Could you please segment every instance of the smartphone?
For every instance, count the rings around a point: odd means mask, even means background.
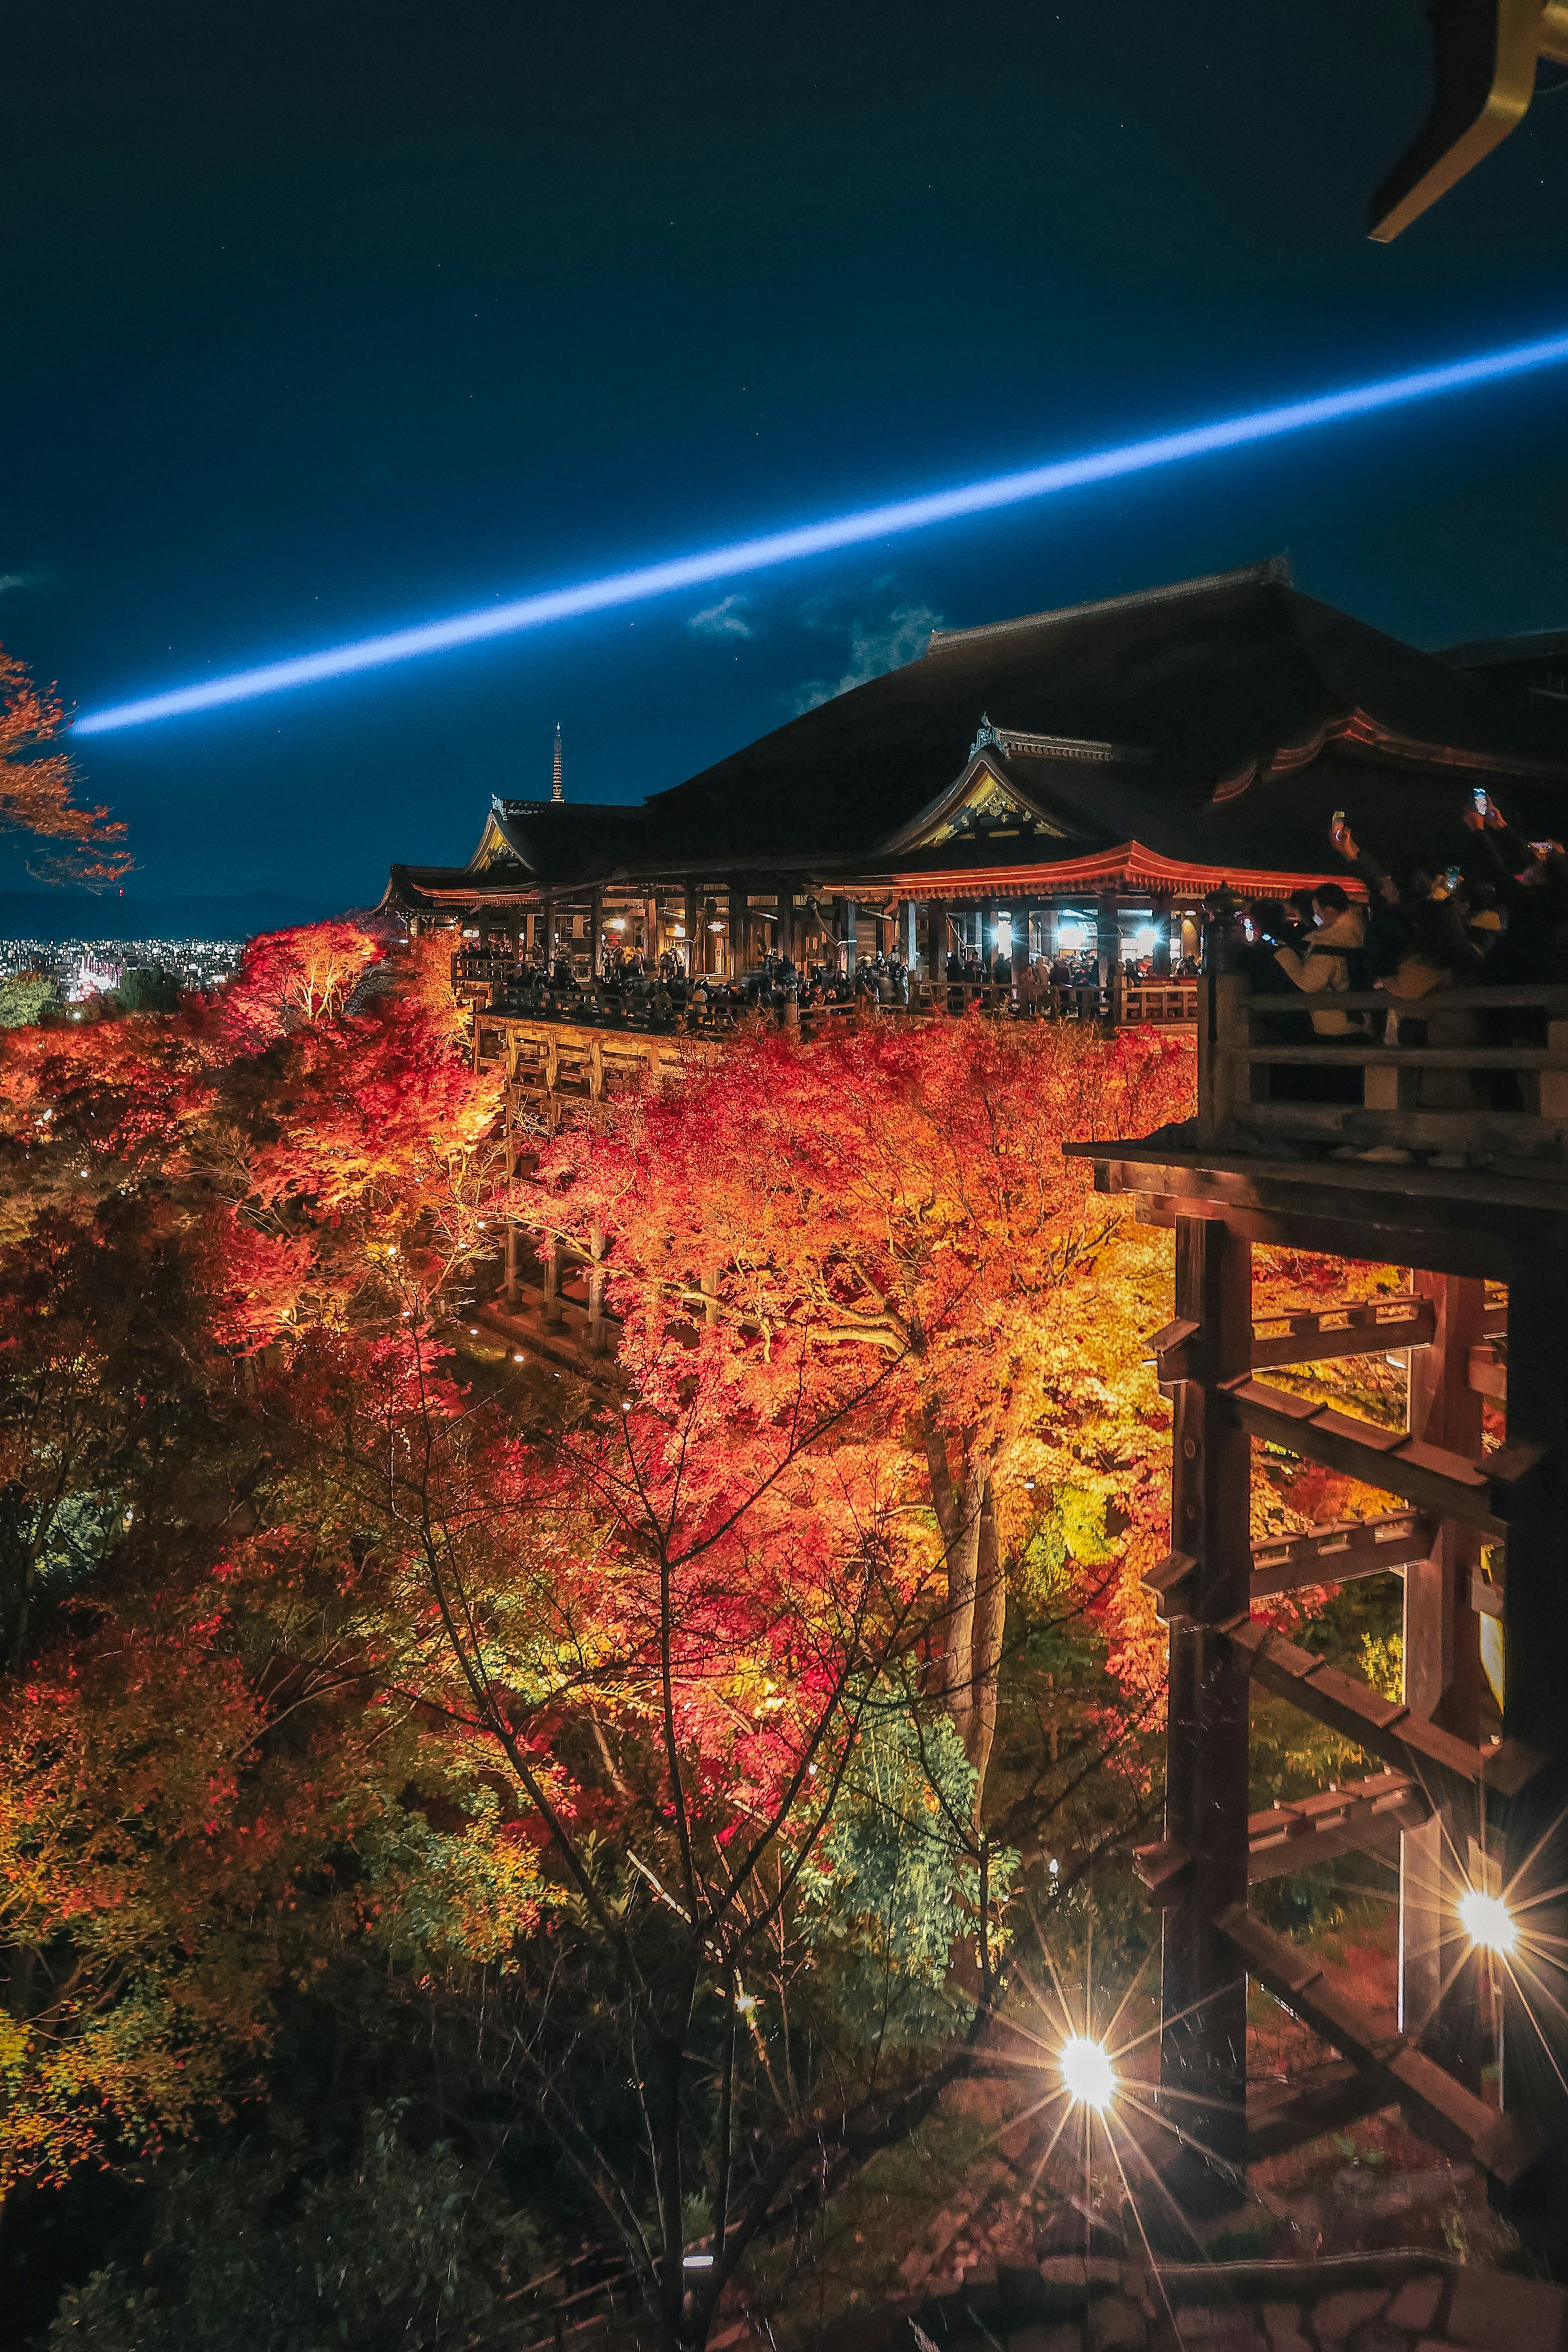
[[[1473,789],[1473,803],[1477,813],[1484,816],[1488,814],[1489,806],[1489,798],[1487,789],[1483,786],[1478,786]]]
[[[1332,813],[1331,823],[1331,829],[1336,830],[1343,826],[1346,820],[1346,812],[1342,809],[1337,809]]]

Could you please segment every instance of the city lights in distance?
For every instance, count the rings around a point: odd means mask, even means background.
[[[1101,2042],[1077,2035],[1065,2042],[1059,2057],[1063,2084],[1070,2097],[1077,2103],[1103,2113],[1115,2095],[1116,2082],[1110,2060]]]
[[[1173,431],[955,487],[906,498],[401,628],[83,713],[73,723],[79,736],[111,731],[262,697],[610,609],[831,553],[1345,421],[1416,404],[1568,362],[1568,335],[1559,335]]]
[[[1471,1887],[1459,1900],[1458,1908],[1461,1923],[1475,1946],[1506,1958],[1514,1952],[1518,1937],[1518,1926],[1503,1897]]]

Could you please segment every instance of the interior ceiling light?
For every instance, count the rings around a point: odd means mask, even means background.
[[[952,488],[904,499],[410,626],[139,698],[81,715],[73,721],[77,735],[106,732],[253,698],[649,599],[1144,472],[1560,365],[1568,360],[1568,335],[1560,335],[1349,387]]]

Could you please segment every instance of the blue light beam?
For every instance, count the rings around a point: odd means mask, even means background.
[[[73,721],[76,735],[105,733],[279,692],[616,607],[981,514],[1528,373],[1568,361],[1568,335],[1536,341],[930,494],[917,496],[356,641],[146,697],[79,716]]]

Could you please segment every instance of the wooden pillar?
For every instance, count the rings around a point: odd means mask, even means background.
[[[606,1328],[605,1318],[605,1283],[604,1262],[607,1253],[606,1238],[602,1225],[595,1223],[590,1231],[590,1268],[588,1279],[588,1325],[587,1344],[590,1354],[597,1356],[606,1351]]]
[[[779,957],[792,961],[795,960],[795,943],[794,893],[781,887],[778,895],[778,913],[776,951]]]
[[[916,976],[919,971],[918,904],[912,898],[903,901],[902,917],[902,958],[911,977]]]
[[[702,968],[700,943],[699,900],[695,883],[688,882],[684,887],[686,949],[685,965],[688,976],[695,976]]]
[[[1171,932],[1173,915],[1173,898],[1170,893],[1158,893],[1154,895],[1152,918],[1154,935],[1152,956],[1152,976],[1157,981],[1169,981],[1172,975],[1173,964]]]
[[[749,914],[746,892],[731,885],[728,893],[728,977],[737,980],[749,963]]]
[[[1399,2013],[1402,2029],[1472,2088],[1479,2089],[1484,2053],[1478,2034],[1474,1980],[1459,1981],[1464,1948],[1455,1908],[1463,1890],[1477,1820],[1451,1801],[1440,1805],[1430,1821],[1401,1838],[1399,1946]],[[1404,1577],[1404,1692],[1409,1708],[1476,1747],[1479,1745],[1481,1678],[1479,1622],[1469,1601],[1470,1578],[1481,1561],[1479,1531],[1455,1519],[1440,1521],[1430,1558],[1407,1564]],[[1407,1426],[1421,1440],[1476,1461],[1482,1452],[1482,1404],[1469,1382],[1469,1352],[1483,1338],[1484,1283],[1417,1270],[1412,1286],[1434,1304],[1435,1333],[1430,1345],[1410,1351]],[[1446,1982],[1455,1995],[1439,2009]]]
[[[603,890],[595,887],[590,893],[588,928],[588,957],[591,979],[597,976],[601,964],[604,921]]]
[[[1568,2204],[1562,2150],[1568,2146],[1568,2095],[1563,2084],[1562,2016],[1552,2005],[1566,2001],[1563,1963],[1568,1949],[1568,1826],[1563,1818],[1568,1801],[1568,1381],[1563,1375],[1564,1334],[1568,1331],[1568,1253],[1555,1234],[1542,1229],[1538,1247],[1508,1291],[1508,1449],[1541,1449],[1535,1466],[1514,1486],[1509,1506],[1503,1629],[1504,1742],[1537,1751],[1547,1761],[1507,1805],[1500,1886],[1523,1914],[1528,1940],[1511,1972],[1500,1970],[1503,2013],[1503,2108],[1517,2111],[1554,2147],[1542,2186],[1555,2201],[1558,2226]]]
[[[657,895],[650,894],[646,898],[644,910],[644,955],[650,968],[656,964],[660,950],[658,932],[658,913]]]
[[[546,895],[543,907],[544,927],[544,962],[547,969],[552,968],[555,959],[555,929],[556,923],[555,902],[552,895]]]
[[[1173,1622],[1170,1650],[1166,1836],[1192,1856],[1177,1894],[1163,1914],[1161,2054],[1162,2104],[1170,2122],[1238,2171],[1246,2150],[1246,1974],[1213,1923],[1217,1913],[1247,1898],[1247,1686],[1214,1629],[1248,1610],[1250,1584],[1250,1443],[1229,1415],[1217,1383],[1249,1370],[1251,1349],[1251,1248],[1217,1216],[1178,1215],[1175,1224],[1175,1312],[1198,1327],[1189,1346],[1196,1374],[1174,1386],[1172,1549],[1191,1557],[1190,1615]],[[1187,2147],[1172,2174],[1173,2187],[1187,2204],[1219,2210],[1238,2200],[1229,2178]]]
[[[1118,899],[1113,893],[1100,896],[1097,915],[1097,946],[1099,983],[1102,989],[1108,986],[1110,973],[1120,960],[1120,926]]]
[[[853,898],[846,898],[843,902],[844,909],[845,933],[847,942],[847,971],[850,977],[854,976],[858,962],[858,902]]]
[[[546,1327],[559,1326],[563,1317],[561,1297],[562,1253],[560,1244],[551,1236],[543,1241],[540,1251],[543,1273],[543,1297],[542,1318]]]

